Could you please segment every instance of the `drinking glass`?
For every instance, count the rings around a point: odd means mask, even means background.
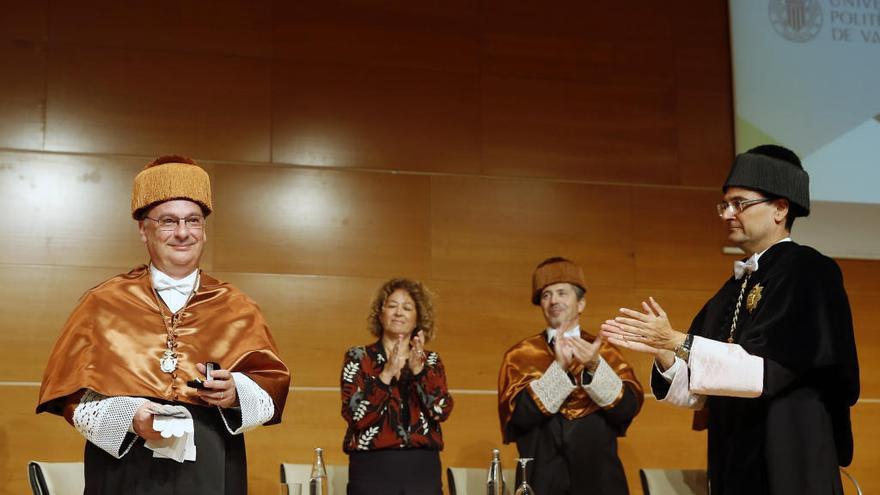
[[[518,458],[517,461],[519,462],[521,475],[521,482],[515,492],[515,495],[535,495],[534,491],[527,481],[526,471],[526,467],[527,463],[533,460],[533,458]]]

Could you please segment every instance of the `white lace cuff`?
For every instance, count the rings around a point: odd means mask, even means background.
[[[702,408],[706,399],[705,395],[696,394],[691,392],[689,385],[689,371],[685,362],[677,356],[672,366],[665,371],[660,371],[663,377],[669,384],[669,388],[665,397],[659,401],[666,402],[681,407],[698,410]]]
[[[232,434],[240,434],[252,430],[271,419],[274,415],[274,404],[270,396],[264,390],[245,374],[238,372],[232,372],[240,407],[241,425],[236,429],[231,428],[227,417],[228,412],[220,409],[223,421],[228,431]]]
[[[594,402],[601,407],[605,408],[614,404],[621,395],[623,383],[620,378],[600,355],[600,361],[595,373],[592,374],[592,381],[588,384],[584,384],[583,388]]]
[[[121,396],[107,397],[87,389],[73,413],[73,425],[87,440],[108,453],[118,459],[125,455],[130,449],[138,436],[132,436],[126,444],[125,439],[131,427],[135,412],[147,400],[142,398]]]
[[[760,396],[763,390],[764,363],[762,358],[748,354],[740,345],[716,341],[696,336],[692,345],[689,361],[690,373],[690,391],[699,394],[751,398]]]
[[[558,411],[567,398],[575,388],[566,372],[560,367],[555,360],[539,379],[532,381],[529,385],[533,393],[532,395],[548,413],[554,414]]]

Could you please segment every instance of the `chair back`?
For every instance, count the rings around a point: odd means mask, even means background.
[[[30,461],[28,465],[28,478],[34,495],[82,495],[85,487],[83,462],[52,462]]]
[[[282,463],[280,466],[280,475],[281,483],[288,484],[299,483],[303,485],[303,493],[307,493],[311,472],[311,464]],[[345,465],[325,465],[328,477],[328,490],[330,494],[345,494],[348,482],[348,467]]]
[[[449,493],[452,495],[481,495],[486,494],[488,469],[482,468],[448,467],[447,470],[447,482],[449,486]],[[503,469],[502,474],[505,485],[504,491],[505,495],[512,495],[515,490],[515,471],[512,469]]]
[[[863,495],[862,489],[856,479],[847,471],[843,468],[840,468],[840,472],[844,475],[844,477],[850,481],[856,491],[857,495]]]
[[[708,483],[706,471],[700,470],[654,469],[641,469],[640,474],[644,495],[675,495],[708,494]],[[863,493],[857,480],[848,472],[840,467],[841,474],[852,484],[858,495]]]
[[[645,495],[708,495],[708,480],[706,471],[699,469],[639,469],[640,477],[643,490]]]

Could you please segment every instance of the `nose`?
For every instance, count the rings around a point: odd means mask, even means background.
[[[728,205],[723,211],[721,218],[724,220],[729,220],[734,218],[736,213],[735,212],[734,208],[732,205]]]
[[[174,231],[174,236],[178,238],[184,239],[189,237],[189,230],[185,223],[185,219],[180,219],[177,224]]]

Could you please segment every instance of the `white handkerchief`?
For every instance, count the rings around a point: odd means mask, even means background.
[[[159,458],[169,458],[179,462],[186,460],[194,461],[196,453],[194,441],[194,425],[190,412],[181,406],[163,406],[161,413],[154,415],[153,428],[160,433],[163,438],[159,440],[150,440],[145,443],[145,447],[154,451],[153,456]]]

